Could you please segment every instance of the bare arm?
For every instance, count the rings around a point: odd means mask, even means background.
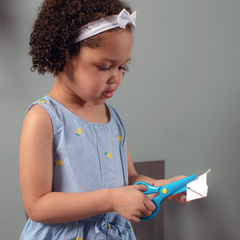
[[[145,186],[129,186],[121,188],[108,189],[104,189],[91,192],[79,193],[52,192],[53,162],[53,132],[51,120],[45,109],[36,104],[27,114],[23,124],[20,145],[19,176],[24,205],[28,215],[33,221],[47,223],[60,223],[73,221],[112,211],[116,211],[129,220],[138,222],[143,215],[151,215],[151,211],[155,209],[154,205],[141,191],[145,190]]]

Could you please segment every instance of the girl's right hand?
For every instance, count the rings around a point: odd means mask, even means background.
[[[143,185],[133,185],[124,187],[121,188],[113,189],[111,196],[113,210],[117,212],[122,216],[128,220],[134,222],[140,222],[140,218],[144,218],[143,217],[152,215],[152,214],[156,207],[155,205],[143,192],[147,190],[147,187]]]

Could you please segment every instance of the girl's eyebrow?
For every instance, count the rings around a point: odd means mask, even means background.
[[[116,62],[116,60],[111,58],[103,58],[102,61],[107,61],[112,63]],[[131,57],[129,57],[123,64],[127,62],[131,61]]]

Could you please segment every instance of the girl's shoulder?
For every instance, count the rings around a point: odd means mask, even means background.
[[[26,113],[24,118],[22,130],[21,139],[24,142],[28,142],[28,145],[33,143],[35,138],[42,139],[45,143],[48,139],[52,139],[53,137],[53,133],[52,122],[50,117],[47,111],[39,105],[35,104],[30,107]]]
[[[53,99],[47,95],[37,100],[31,104],[30,105],[27,109],[25,114],[27,114],[29,110],[31,110],[34,106],[39,105],[43,107],[44,108],[48,108],[53,105],[53,100],[55,99]]]
[[[58,113],[66,111],[69,112],[69,110],[67,109],[60,103],[54,99],[47,95],[43,97],[34,102],[28,107],[26,111],[25,116],[26,118],[26,116],[30,110],[32,111],[33,107],[37,113],[37,111],[43,112],[44,111],[49,115],[52,120],[58,115]]]
[[[48,122],[50,120],[50,116],[48,110],[47,112],[45,107],[43,107],[42,103],[46,101],[46,100],[43,99],[45,98],[41,99],[40,99],[32,103],[27,109],[24,116],[24,121],[31,120],[31,121],[44,122]]]
[[[58,120],[60,108],[61,108],[60,103],[48,96],[39,99],[31,104],[27,109],[25,113],[24,119],[24,123],[26,121],[33,121],[37,124],[43,128],[49,128],[49,127],[53,128],[54,133],[55,132],[57,127],[59,127],[60,123],[60,121]]]

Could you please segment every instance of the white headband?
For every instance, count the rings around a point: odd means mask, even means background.
[[[126,24],[131,24],[134,28],[136,27],[135,23],[136,17],[136,11],[134,12],[130,15],[129,12],[124,9],[118,14],[120,15],[115,15],[100,19],[100,20],[93,22],[90,23],[82,27],[80,33],[75,42],[76,43],[83,40],[98,34],[105,31],[118,27],[126,29],[125,28]]]

